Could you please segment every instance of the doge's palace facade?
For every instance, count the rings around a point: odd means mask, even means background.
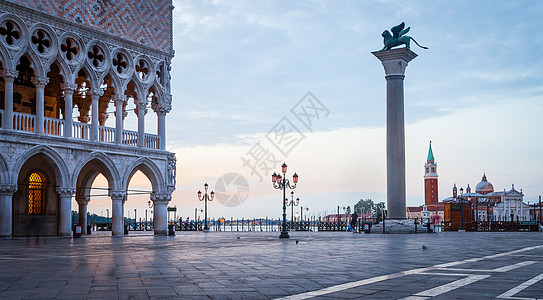
[[[108,180],[108,194],[111,199],[112,235],[123,235],[123,212],[130,180],[137,171],[143,172],[151,182],[152,190],[150,197],[154,204],[155,234],[167,234],[167,205],[175,188],[176,157],[165,149],[165,118],[171,107],[169,67],[173,56],[172,39],[172,0],[143,1],[119,0],[22,0],[0,1],[0,237],[43,235],[69,236],[71,232],[71,210],[79,209],[79,224],[85,225],[92,183],[100,173]],[[129,112],[137,115],[137,131],[125,130],[124,121]],[[157,135],[145,132],[146,118],[155,113]],[[114,118],[114,127],[106,127],[107,118]],[[73,196],[78,204],[78,208],[71,208]],[[126,110],[128,103],[136,105],[133,110]]]

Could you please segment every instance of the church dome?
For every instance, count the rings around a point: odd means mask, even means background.
[[[484,174],[481,181],[476,186],[475,193],[485,194],[493,192],[494,192],[494,188],[492,184],[491,183],[487,181],[486,174]]]

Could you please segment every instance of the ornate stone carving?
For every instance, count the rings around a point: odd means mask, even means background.
[[[156,193],[152,192],[150,196],[151,200],[156,203],[159,202],[166,203],[170,201],[171,199],[171,194],[163,193]]]
[[[82,195],[78,196],[76,200],[79,205],[87,205],[90,201],[90,196],[88,195]]]
[[[113,201],[117,201],[124,200],[126,197],[126,191],[111,191],[110,190],[109,195]]]
[[[18,71],[14,70],[5,69],[0,71],[1,73],[1,75],[4,79],[9,78],[15,79],[18,75]]]
[[[31,81],[37,87],[45,87],[49,82],[49,78],[45,76],[34,76]]]
[[[57,187],[56,191],[60,197],[71,197],[76,193],[76,189],[72,187]]]
[[[12,196],[17,190],[17,185],[0,185],[0,196]]]
[[[176,158],[174,155],[170,155],[169,157],[168,155],[168,185],[172,185],[175,186],[176,184]]]
[[[76,90],[78,86],[74,83],[66,83],[66,82],[61,84],[61,89],[65,91],[65,92],[70,91],[72,92]]]

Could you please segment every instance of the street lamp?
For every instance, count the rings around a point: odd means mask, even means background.
[[[213,201],[214,197],[214,193],[212,190],[208,195],[208,185],[206,182],[204,185],[204,193],[202,198],[202,192],[200,191],[198,191],[198,199],[201,201],[205,201],[205,214],[204,227],[204,231],[208,231],[209,229],[207,222],[207,201]]]
[[[295,201],[293,197],[295,192],[291,191],[291,199],[289,202],[288,198],[285,198],[286,206],[291,206],[291,229],[294,229],[294,215],[293,210],[294,206],[298,206],[299,204],[300,199],[298,197]]]
[[[459,200],[460,198],[461,206],[461,226],[460,230],[463,231],[464,231],[464,226],[463,209],[463,197],[462,199],[463,191],[464,191],[463,188],[460,188],[460,195],[461,193]]]
[[[289,180],[286,178],[287,166],[285,162],[281,167],[281,172],[278,174],[274,172],[272,176],[272,186],[276,189],[283,189],[282,205],[283,203],[283,220],[281,232],[279,238],[290,238],[287,230],[286,219],[286,188],[295,189],[298,182],[298,176],[295,172],[293,176],[293,181],[294,185],[291,186]],[[282,177],[280,173],[284,173]]]

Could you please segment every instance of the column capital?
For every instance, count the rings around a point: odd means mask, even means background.
[[[0,196],[12,196],[17,190],[17,185],[12,185],[6,184],[4,185],[0,185]]]
[[[165,114],[170,112],[172,108],[172,95],[166,94],[164,99],[163,101],[152,105],[152,108],[156,113],[161,114]]]
[[[5,79],[8,78],[15,79],[18,75],[19,72],[16,70],[5,69],[0,71],[1,72],[1,76]]]
[[[171,194],[167,193],[158,193],[152,192],[150,195],[151,200],[156,204],[160,203],[164,203],[167,204],[171,199]]]
[[[73,83],[69,83],[65,82],[60,85],[60,86],[63,91],[64,89],[64,92],[71,92],[73,93],[77,88],[78,87],[77,84]]]
[[[112,99],[115,103],[120,102],[121,102],[121,103],[126,101],[127,97],[126,95],[122,94],[113,94],[112,97]]]
[[[87,93],[91,96],[91,98],[95,97],[96,96],[100,97],[101,96],[105,93],[104,92],[102,89],[98,88],[92,88],[90,89],[89,89]]]
[[[111,191],[110,190],[109,195],[113,201],[123,201],[126,197],[126,191]]]
[[[405,70],[409,62],[418,56],[416,53],[409,49],[405,48],[398,48],[384,51],[376,51],[371,53],[375,56],[381,61],[383,66],[385,70],[385,76],[398,75],[405,75]]]
[[[37,87],[45,87],[49,82],[49,78],[45,76],[34,76],[31,81]]]
[[[56,191],[60,197],[71,197],[76,193],[76,189],[72,187],[57,187]]]
[[[82,196],[78,196],[76,200],[79,205],[87,205],[90,201],[90,196],[88,195],[84,195]]]

